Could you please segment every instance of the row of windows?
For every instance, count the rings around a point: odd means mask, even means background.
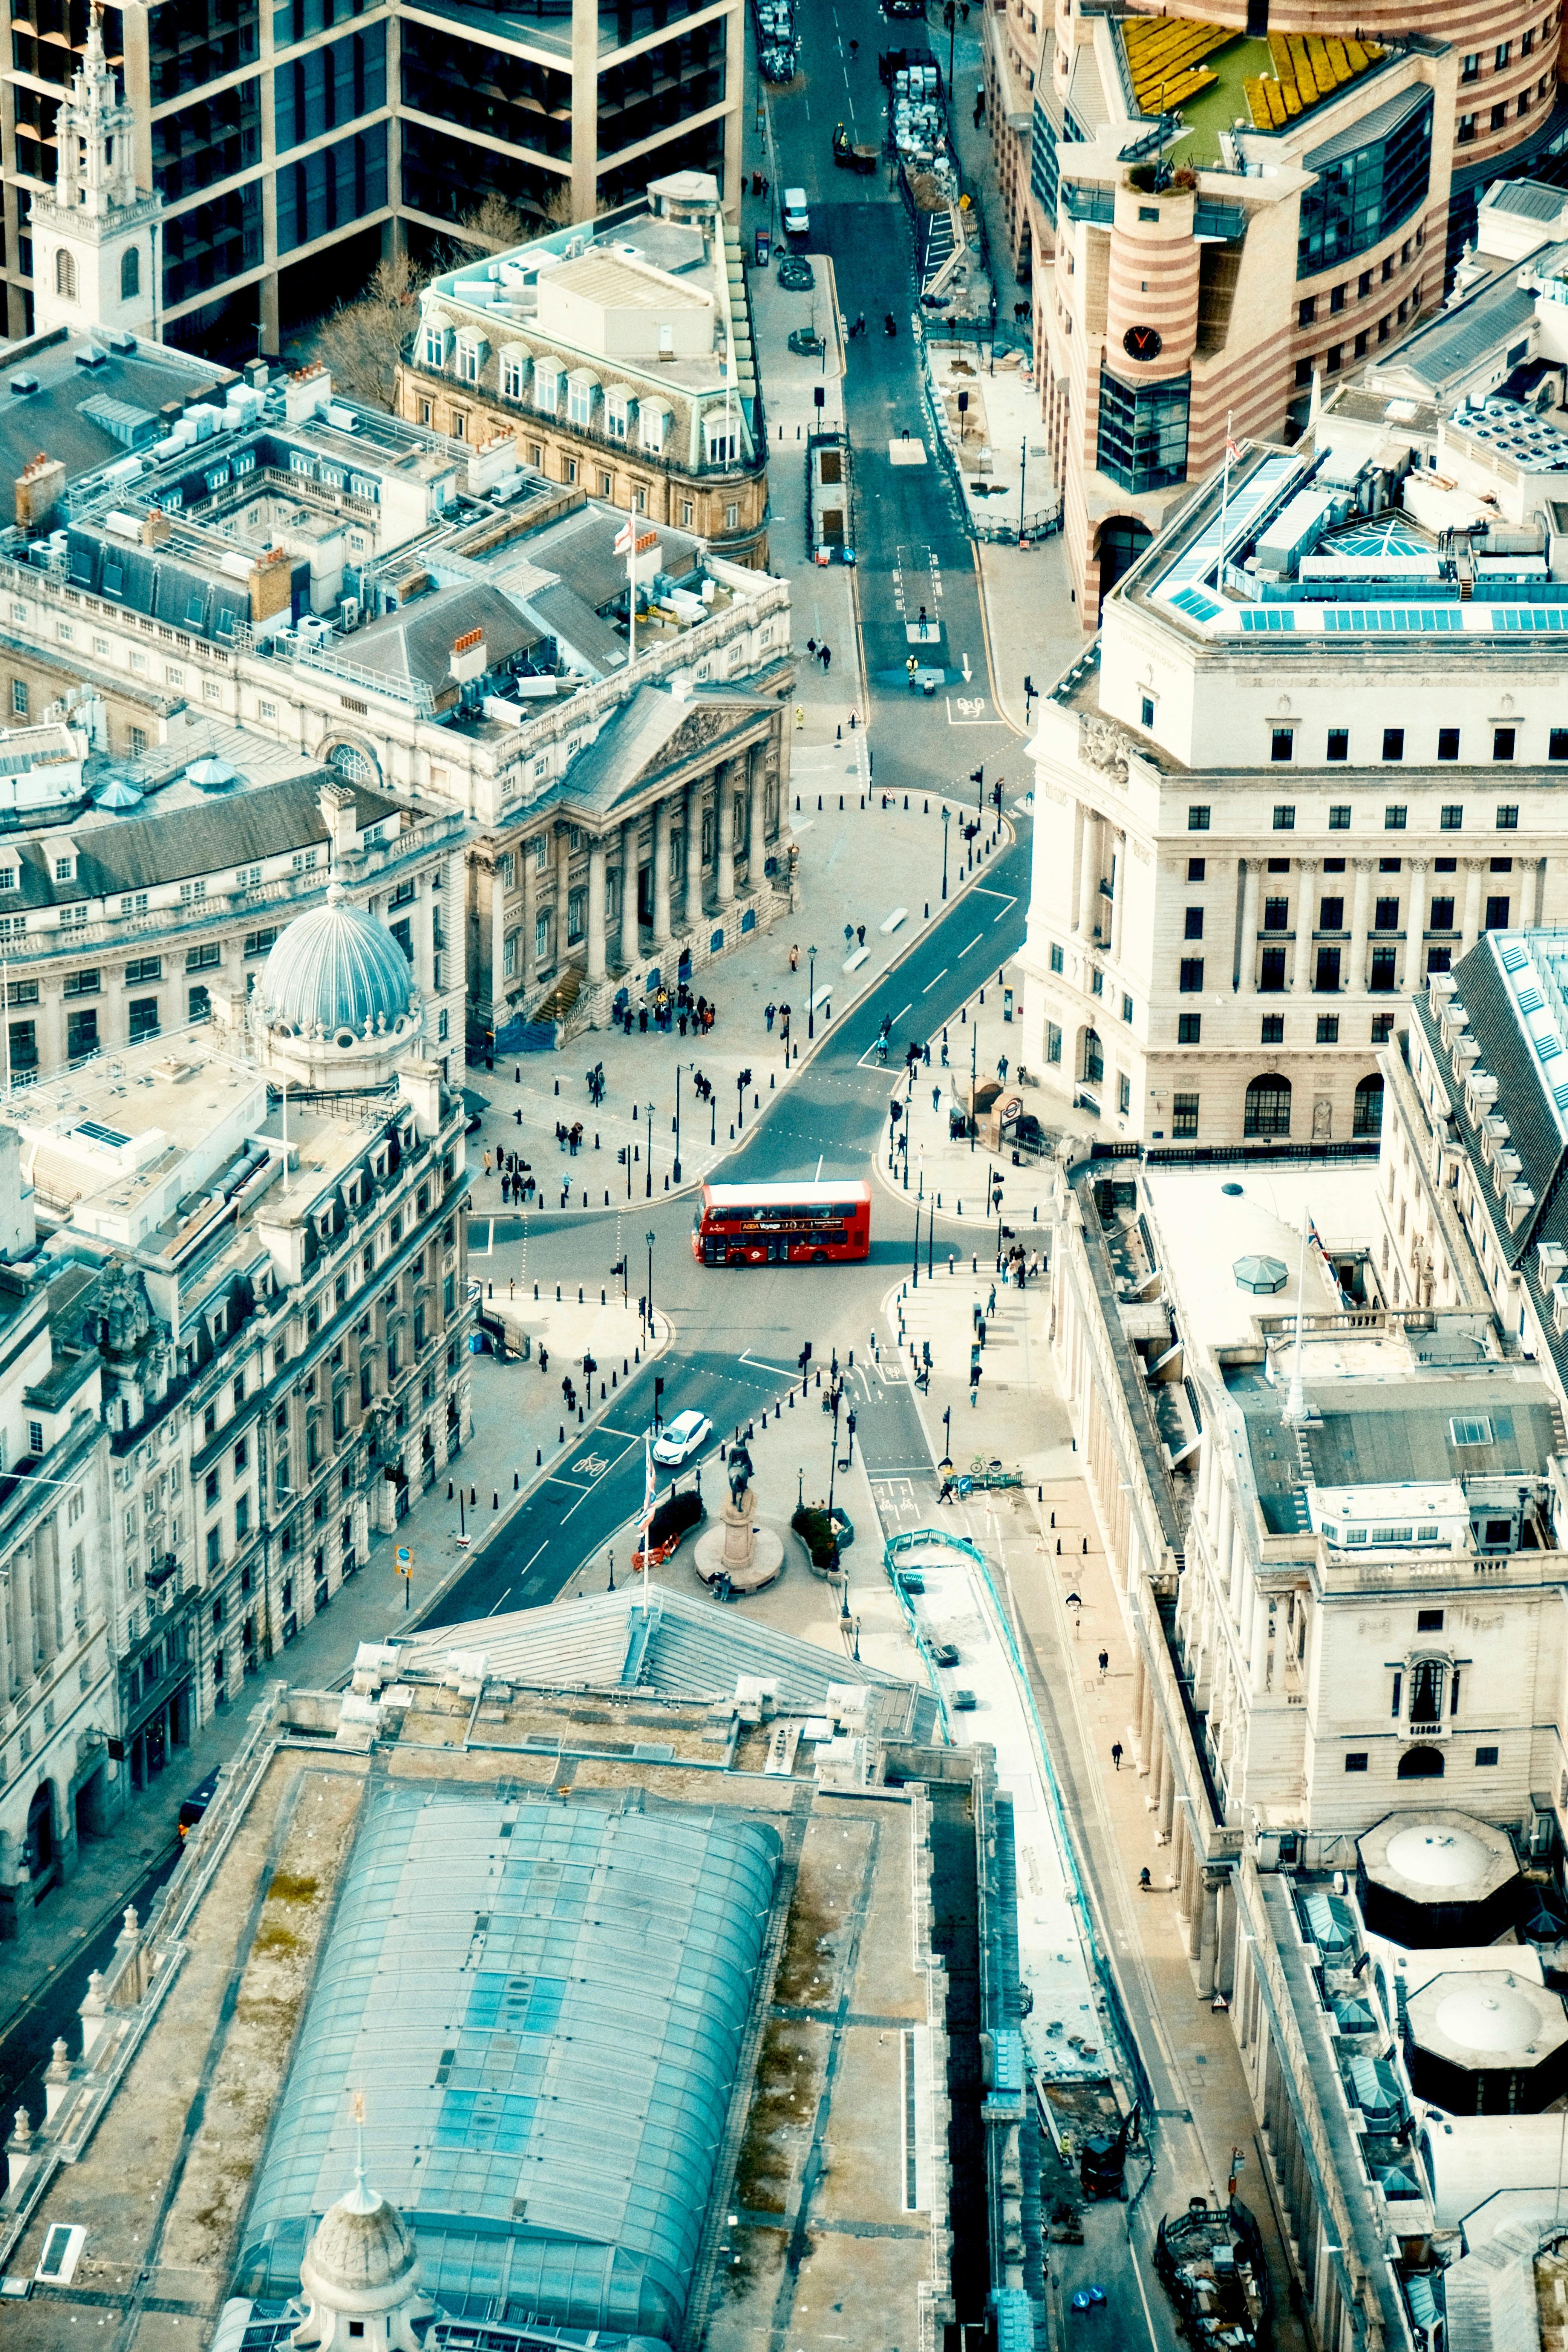
[[[1186,862],[1186,879],[1189,884],[1204,882],[1206,875],[1206,856],[1189,856]],[[1404,860],[1396,856],[1381,856],[1377,861],[1377,870],[1384,875],[1399,875],[1403,870]],[[1288,856],[1270,856],[1266,862],[1268,875],[1289,875],[1294,862]],[[1453,856],[1436,856],[1431,862],[1433,870],[1436,875],[1457,874],[1459,860]],[[1321,867],[1325,876],[1345,874],[1348,861],[1342,856],[1323,857]],[[1511,856],[1491,856],[1487,862],[1491,874],[1512,874],[1514,862]],[[1418,869],[1422,861],[1415,860],[1412,865]]]
[[[1537,83],[1533,93],[1528,89],[1519,93],[1512,110],[1515,118],[1523,118],[1529,114],[1534,102],[1546,100],[1551,91],[1552,78],[1543,74]],[[1473,143],[1479,134],[1479,113],[1468,110],[1458,118],[1457,137],[1458,144]],[[1510,109],[1506,100],[1490,105],[1488,127],[1494,131],[1504,130],[1510,120]]]
[[[1342,950],[1337,946],[1317,947],[1311,982],[1313,993],[1339,994],[1343,987]],[[1398,949],[1394,945],[1373,947],[1367,987],[1371,993],[1394,993],[1398,985]],[[1259,994],[1287,992],[1287,949],[1264,947],[1259,954],[1258,985]],[[1178,992],[1201,995],[1204,992],[1205,959],[1200,957],[1181,958],[1178,970]],[[1489,898],[1487,929],[1504,930],[1509,928],[1510,900],[1505,898]],[[1427,973],[1447,971],[1450,967],[1452,948],[1434,948],[1427,956]]]
[[[1391,282],[1398,267],[1408,264],[1415,251],[1420,250],[1425,242],[1425,227],[1418,227],[1413,239],[1407,239],[1397,256],[1392,252],[1384,258],[1380,272],[1368,268],[1360,272],[1355,282],[1355,299],[1362,300],[1371,297],[1376,284]],[[1315,324],[1320,315],[1320,305],[1323,305],[1323,315],[1335,316],[1343,312],[1351,295],[1351,282],[1347,279],[1322,295],[1308,296],[1298,302],[1298,324],[1304,329]]]
[[[1443,1777],[1443,1759],[1440,1751],[1427,1748],[1416,1748],[1400,1761],[1398,1778]],[[1497,1767],[1500,1751],[1496,1745],[1483,1745],[1475,1749],[1475,1765],[1481,1769]],[[1345,1769],[1347,1773],[1366,1772],[1369,1767],[1368,1751],[1350,1751],[1345,1754]],[[1421,1769],[1407,1770],[1406,1764],[1416,1759],[1424,1759],[1436,1758],[1436,1770],[1431,1770],[1424,1761]]]
[[[1290,930],[1290,901],[1285,895],[1268,895],[1263,899],[1263,932]],[[1344,897],[1336,894],[1323,896],[1320,901],[1318,930],[1336,934],[1346,930]],[[1400,898],[1390,895],[1375,898],[1373,929],[1375,932],[1399,931],[1402,922]],[[1455,931],[1456,898],[1447,894],[1435,896],[1430,902],[1428,929],[1435,931]],[[1506,929],[1509,926],[1510,898],[1506,895],[1489,895],[1486,900],[1486,929]],[[1184,911],[1184,937],[1186,941],[1200,941],[1205,936],[1205,908],[1189,906]]]
[[[1202,1043],[1201,1013],[1184,1013],[1178,1015],[1177,1044],[1196,1045]],[[1259,1044],[1267,1046],[1284,1044],[1284,1014],[1263,1014]],[[1394,1015],[1391,1013],[1376,1013],[1371,1017],[1370,1042],[1373,1047],[1386,1044],[1392,1035]],[[1316,1015],[1318,1045],[1341,1043],[1339,1014]]]
[[[1518,729],[1512,725],[1493,726],[1490,756],[1493,762],[1513,762],[1518,751]],[[1277,763],[1293,761],[1299,730],[1290,725],[1276,725],[1271,730],[1271,760]],[[1386,762],[1403,762],[1406,751],[1406,730],[1401,727],[1385,727],[1382,732],[1382,760]],[[1438,729],[1436,757],[1439,762],[1457,762],[1460,757],[1461,731],[1457,726]],[[1348,728],[1329,729],[1326,742],[1326,760],[1331,763],[1348,762],[1350,757]],[[1551,762],[1568,761],[1568,726],[1550,730],[1547,757]]]
[[[1498,803],[1494,810],[1494,830],[1512,831],[1519,829],[1520,803]],[[1395,803],[1384,805],[1383,824],[1385,831],[1401,831],[1408,829],[1409,804]],[[1297,804],[1273,804],[1272,829],[1278,833],[1296,830]],[[1188,804],[1187,829],[1191,832],[1206,832],[1211,829],[1212,807],[1208,804]],[[1327,830],[1352,830],[1352,803],[1329,805]],[[1443,804],[1440,813],[1440,829],[1446,831],[1463,830],[1464,804]]]
[[[1251,1139],[1289,1137],[1290,1129],[1292,1091],[1290,1079],[1275,1071],[1258,1076],[1248,1084],[1244,1100],[1244,1137]],[[1375,1137],[1381,1130],[1384,1083],[1381,1074],[1372,1073],[1357,1084],[1352,1104],[1352,1135],[1359,1138]],[[1196,1092],[1177,1092],[1173,1095],[1171,1132],[1176,1140],[1194,1140],[1199,1134],[1201,1098]]]

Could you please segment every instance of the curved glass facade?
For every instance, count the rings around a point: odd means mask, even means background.
[[[1302,161],[1319,178],[1300,197],[1298,278],[1312,278],[1370,248],[1399,227],[1424,203],[1429,188],[1433,112],[1432,91],[1422,88],[1407,93]]]
[[[396,1787],[376,1792],[350,1862],[277,2114],[250,2217],[239,2292],[281,2295],[295,2290],[309,2234],[354,2177],[353,2090],[366,2088],[366,2175],[416,2230],[426,2286],[453,2316],[517,2312],[554,2326],[677,2340],[770,1913],[780,1842],[768,1826],[692,1809],[637,1813],[527,1798],[506,1803],[460,1790]]]
[[[1185,479],[1191,387],[1191,376],[1130,386],[1103,367],[1100,377],[1097,457],[1099,469],[1133,495],[1176,485]]]

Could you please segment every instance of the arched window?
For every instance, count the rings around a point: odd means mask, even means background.
[[[121,259],[120,293],[122,301],[133,299],[140,295],[140,249],[132,246],[125,251]]]
[[[55,276],[57,294],[66,299],[73,301],[77,299],[77,274],[74,257],[67,248],[57,249]]]
[[[1413,1662],[1410,1674],[1410,1715],[1412,1725],[1426,1727],[1441,1719],[1446,1672],[1445,1664],[1437,1660],[1424,1658]]]
[[[1103,1079],[1104,1068],[1101,1042],[1096,1031],[1089,1027],[1084,1032],[1083,1049],[1083,1077],[1086,1082],[1098,1083]]]
[[[378,789],[382,780],[379,769],[374,758],[361,748],[351,743],[340,743],[333,746],[328,753],[328,763],[334,772],[347,780]]]
[[[1289,1132],[1291,1088],[1289,1080],[1277,1072],[1256,1077],[1247,1087],[1244,1112],[1244,1136],[1249,1137],[1288,1136]]]
[[[1441,1749],[1428,1746],[1417,1746],[1408,1750],[1401,1757],[1397,1769],[1398,1779],[1441,1778],[1444,1772],[1444,1758]]]
[[[1355,1090],[1352,1118],[1352,1136],[1357,1137],[1375,1137],[1380,1133],[1384,1097],[1384,1081],[1381,1074],[1373,1074],[1360,1082]]]
[[[1150,543],[1151,533],[1147,526],[1136,517],[1109,517],[1101,525],[1098,535],[1099,587],[1101,599],[1106,596]]]

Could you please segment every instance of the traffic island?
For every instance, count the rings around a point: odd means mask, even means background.
[[[718,1598],[727,1599],[761,1591],[774,1581],[783,1569],[784,1552],[782,1538],[772,1529],[756,1523],[757,1498],[752,1483],[752,1466],[750,1454],[742,1444],[730,1448],[727,1468],[730,1492],[716,1525],[702,1531],[695,1547],[695,1568],[700,1578]]]

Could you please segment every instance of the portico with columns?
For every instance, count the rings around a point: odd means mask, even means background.
[[[684,696],[646,688],[575,761],[563,780],[509,826],[481,835],[470,847],[469,1003],[475,1028],[500,1033],[513,1019],[555,1023],[558,1038],[609,1022],[619,1002],[639,1006],[661,985],[672,990],[791,906],[795,860],[788,817],[788,762],[783,709],[775,698],[719,690]]]

